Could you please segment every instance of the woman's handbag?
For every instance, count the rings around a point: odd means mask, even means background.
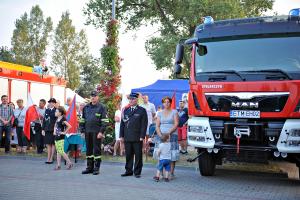
[[[18,125],[18,118],[15,118],[13,122],[13,127],[17,127]]]
[[[23,110],[23,107],[19,114],[17,118],[14,119],[13,123],[13,127],[18,127],[18,122],[19,124],[18,119],[21,114]]]

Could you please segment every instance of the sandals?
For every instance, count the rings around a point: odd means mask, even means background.
[[[69,170],[73,167],[73,163],[69,163],[67,166],[68,171]]]
[[[159,182],[159,177],[155,176],[152,178],[157,182]]]
[[[53,169],[56,171],[61,169],[61,166],[57,166]]]

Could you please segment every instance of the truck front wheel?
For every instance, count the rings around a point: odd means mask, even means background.
[[[212,153],[211,154],[206,151],[202,153],[202,154],[198,159],[199,167],[201,176],[213,176],[215,172],[216,163],[214,157]]]

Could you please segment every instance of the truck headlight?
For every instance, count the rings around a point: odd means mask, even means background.
[[[189,126],[189,132],[203,133],[203,129],[204,130],[203,126]]]
[[[289,135],[287,139],[286,144],[289,146],[299,146],[300,144],[300,129],[292,129],[289,131]]]
[[[189,140],[194,141],[201,142],[205,142],[206,141],[205,136],[189,136]]]
[[[293,137],[300,137],[300,129],[291,129],[290,132],[290,136]]]

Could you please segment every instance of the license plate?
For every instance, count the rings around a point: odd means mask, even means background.
[[[230,118],[260,118],[260,111],[250,110],[231,110],[230,113]]]

